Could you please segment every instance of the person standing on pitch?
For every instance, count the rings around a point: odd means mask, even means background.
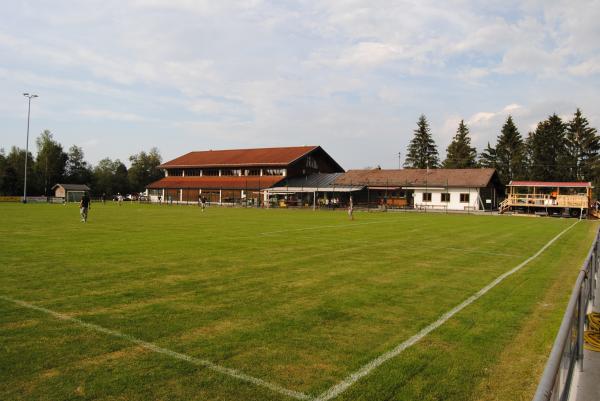
[[[88,212],[91,207],[91,201],[87,193],[88,192],[85,192],[81,199],[80,204],[80,208],[81,222],[87,223],[88,213]]]
[[[353,213],[353,200],[352,196],[350,196],[349,201],[348,211],[348,215],[350,219],[350,220],[354,220]]]

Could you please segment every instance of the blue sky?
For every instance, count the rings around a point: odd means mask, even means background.
[[[398,151],[404,155],[420,113],[427,115],[442,158],[461,118],[468,123],[477,150],[494,141],[507,115],[512,114],[523,136],[551,112],[569,118],[579,106],[594,126],[600,127],[600,1],[384,1],[370,0],[274,2],[256,0],[235,2],[191,0],[5,1],[0,19],[0,148],[25,145],[27,103],[23,91],[40,94],[32,103],[31,137],[48,128],[66,148],[73,144],[83,147],[87,159],[93,163],[105,157],[127,159],[131,154],[157,146],[166,161],[191,150],[320,144],[346,169],[380,165],[391,169],[398,166]]]

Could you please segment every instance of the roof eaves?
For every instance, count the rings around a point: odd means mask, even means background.
[[[288,163],[286,165],[292,164],[303,157],[321,147],[317,145],[318,146],[312,146],[312,148],[308,150],[294,159],[292,160]]]

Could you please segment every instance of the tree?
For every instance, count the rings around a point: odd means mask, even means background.
[[[479,166],[483,168],[492,168],[497,169],[497,160],[496,149],[492,147],[488,141],[487,147],[481,153],[479,157]]]
[[[566,131],[566,126],[562,121],[559,116],[553,114],[546,120],[539,123],[535,131],[531,136],[530,141],[530,177],[535,180],[548,181],[569,179],[569,156],[567,151],[565,135]]]
[[[162,173],[158,167],[163,161],[157,148],[153,148],[147,153],[143,151],[138,154],[130,156],[131,166],[128,171],[128,175],[130,186],[132,191],[139,192],[143,191],[147,185],[163,177]]]
[[[2,173],[2,180],[3,186],[2,190],[4,195],[16,196],[23,194],[25,157],[26,153],[25,150],[13,146],[9,154],[4,159],[4,169]],[[33,176],[33,163],[28,163],[27,168],[28,180],[27,195],[35,194],[37,191],[33,185],[29,185],[29,178]],[[28,156],[29,160],[33,160],[31,153],[29,151]]]
[[[49,189],[55,184],[63,181],[65,172],[65,168],[67,160],[67,155],[63,150],[62,145],[53,139],[52,133],[48,130],[44,130],[36,140],[38,152],[36,158],[34,170],[40,182],[40,187],[43,189],[44,195],[48,196]]]
[[[404,166],[408,168],[437,168],[439,164],[439,161],[437,148],[430,132],[430,128],[425,115],[421,115],[417,123],[417,129],[414,130],[414,136],[409,145],[407,155]]]
[[[534,132],[529,132],[527,137],[524,143],[524,155],[522,168],[524,172],[524,176],[531,180],[535,180],[533,169],[533,164]]]
[[[94,183],[93,192],[97,195],[105,194],[108,196],[116,195],[118,193],[124,194],[128,192],[129,186],[126,166],[118,160],[113,161],[108,158],[105,158],[100,161],[93,171],[94,179]]]
[[[130,187],[128,177],[128,171],[125,165],[118,159],[115,162],[116,167],[115,171],[114,180],[114,186],[118,193],[124,194],[130,192]]]
[[[90,184],[92,180],[92,171],[88,164],[84,159],[84,153],[81,147],[74,145],[69,148],[69,150],[66,165],[66,182],[74,184]]]
[[[457,132],[447,149],[447,156],[443,163],[443,168],[472,168],[476,166],[476,159],[477,153],[475,148],[470,146],[471,142],[469,135],[469,129],[462,119],[458,127]]]
[[[6,171],[7,164],[5,152],[3,148],[0,148],[0,195],[4,195],[5,169]]]
[[[93,170],[94,179],[94,183],[93,192],[97,195],[105,194],[110,196],[116,194],[116,192],[113,188],[113,178],[116,167],[114,167],[113,162],[108,158],[100,160]]]
[[[579,107],[575,113],[573,119],[567,123],[566,136],[566,145],[570,166],[570,178],[576,180],[584,181],[585,180],[593,180],[594,170],[599,161],[600,141],[595,128],[590,127],[587,119],[583,117]]]
[[[498,175],[502,183],[506,184],[516,178],[523,178],[524,174],[523,163],[525,149],[522,137],[514,123],[510,114],[502,128],[501,133],[498,137],[496,147],[496,159]]]

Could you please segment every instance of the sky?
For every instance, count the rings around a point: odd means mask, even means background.
[[[82,146],[87,160],[94,164],[106,157],[126,161],[130,155],[156,146],[166,161],[193,150],[286,146],[320,145],[346,169],[371,167],[398,168],[398,152],[403,160],[420,114],[427,116],[442,159],[461,119],[465,119],[478,152],[495,141],[508,114],[512,115],[523,137],[552,112],[569,120],[578,106],[593,126],[600,128],[600,0],[379,1],[375,0],[306,1],[145,0],[4,1],[0,18],[0,146],[7,151],[14,145],[25,148],[28,103],[22,92],[39,94],[31,103],[30,149],[35,153],[35,137],[47,128],[64,147]]]

